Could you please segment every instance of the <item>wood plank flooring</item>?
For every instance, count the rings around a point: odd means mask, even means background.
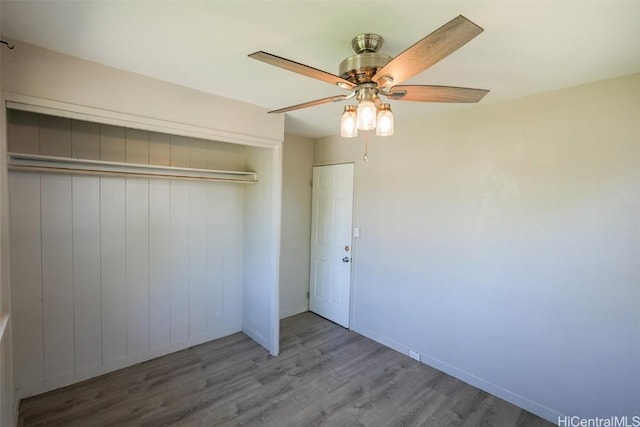
[[[19,425],[30,426],[236,426],[464,426],[553,426],[549,422],[465,383],[308,312],[281,321],[281,355],[272,358],[265,350],[242,333],[237,334],[21,401]]]

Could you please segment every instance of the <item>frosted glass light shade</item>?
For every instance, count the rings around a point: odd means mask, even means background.
[[[377,117],[376,136],[389,136],[393,135],[394,131],[394,117],[389,104],[382,104],[379,109],[377,113]]]
[[[361,130],[370,130],[376,128],[376,107],[374,102],[365,100],[359,102],[357,110],[357,128]]]
[[[354,105],[349,105],[344,107],[345,108],[343,113],[341,117],[341,127],[340,131],[342,137],[352,138],[358,136],[358,130],[356,124],[357,118],[356,109]]]

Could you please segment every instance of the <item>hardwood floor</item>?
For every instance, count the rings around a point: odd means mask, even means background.
[[[170,425],[193,426],[238,425],[274,426],[497,426],[553,426],[549,422],[465,383],[308,312],[281,321],[281,354],[274,358],[252,340],[240,333],[21,401],[19,426],[159,426]]]

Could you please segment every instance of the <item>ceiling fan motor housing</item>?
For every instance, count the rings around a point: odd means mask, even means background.
[[[371,82],[373,77],[379,69],[391,61],[392,57],[383,53],[377,52],[383,44],[383,38],[376,34],[362,34],[355,37],[352,41],[352,46],[356,54],[342,61],[339,67],[339,74],[341,78],[357,84]]]

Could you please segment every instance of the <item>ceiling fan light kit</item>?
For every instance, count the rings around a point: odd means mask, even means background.
[[[358,102],[357,109],[357,128],[360,130],[371,130],[376,128],[376,117],[377,111],[375,103],[376,94],[373,88],[363,88],[358,90],[358,94],[356,98]]]
[[[344,111],[341,117],[341,137],[352,138],[358,136],[356,109],[356,107],[352,105],[348,105],[344,107]]]
[[[376,130],[376,136],[391,136],[394,131],[394,117],[389,104],[380,101],[381,95],[393,100],[422,102],[471,103],[479,102],[489,90],[443,86],[419,85],[398,85],[404,81],[425,70],[446,57],[480,34],[483,29],[465,17],[460,15],[414,44],[394,58],[379,51],[384,41],[382,37],[376,34],[360,34],[351,41],[355,54],[342,61],[339,67],[339,76],[294,61],[261,51],[250,54],[249,57],[281,68],[336,85],[342,89],[350,91],[350,95],[337,95],[271,111],[268,113],[281,113],[323,104],[355,98],[358,102],[357,106],[347,105],[342,113],[340,133],[342,137],[352,138],[358,136],[358,130]]]
[[[394,131],[394,118],[389,103],[382,103],[378,109],[376,119],[377,123],[376,128],[376,136],[389,136],[393,135]]]

